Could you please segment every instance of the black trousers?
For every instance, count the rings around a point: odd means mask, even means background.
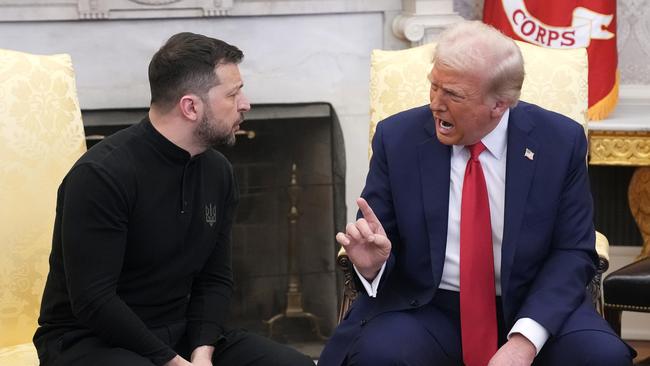
[[[249,333],[238,328],[225,333],[223,338],[215,345],[215,351],[213,355],[213,365],[244,366],[314,366],[313,361],[308,357],[287,346],[278,343],[264,337]],[[41,366],[154,366],[150,360],[123,348],[112,347],[97,337],[89,336],[81,339],[56,355],[50,354],[50,360],[41,360]],[[189,361],[191,352],[181,341],[174,350]]]

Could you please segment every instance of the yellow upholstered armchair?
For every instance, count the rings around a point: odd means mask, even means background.
[[[38,358],[31,340],[37,325],[42,293],[48,270],[48,257],[50,250],[54,220],[57,188],[62,179],[74,162],[86,149],[84,133],[71,61],[68,55],[39,56],[0,49],[0,332],[0,366],[38,365]]]
[[[568,116],[586,127],[587,97],[587,76],[588,68],[586,49],[562,50],[543,48],[525,43],[517,42],[522,52],[525,64],[526,77],[522,88],[521,99]],[[435,43],[404,50],[394,51],[374,50],[371,57],[370,98],[370,141],[374,134],[377,123],[395,113],[429,103],[429,91],[430,85],[427,76],[431,69]],[[354,272],[345,251],[341,248],[336,262],[343,269],[345,287],[339,315],[339,322],[356,296]],[[598,310],[602,310],[602,302],[600,292],[601,275],[607,268],[609,263],[607,238],[597,232],[597,249],[601,259],[598,274],[589,287]]]

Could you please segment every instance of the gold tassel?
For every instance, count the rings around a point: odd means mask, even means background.
[[[615,83],[611,91],[602,99],[592,106],[588,108],[587,116],[590,121],[605,119],[615,108],[618,102],[618,98],[620,75],[617,68]]]

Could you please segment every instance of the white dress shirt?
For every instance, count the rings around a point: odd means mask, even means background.
[[[507,133],[509,110],[507,110],[502,117],[497,127],[481,140],[487,149],[479,157],[486,181],[489,201],[494,261],[496,296],[501,294],[500,274],[501,270],[501,251],[504,225],[505,203],[505,189],[507,145]],[[466,166],[470,156],[469,151],[463,146],[453,145],[451,154],[450,189],[447,236],[445,259],[441,281],[439,288],[455,291],[460,291],[460,266],[460,219],[462,190]],[[518,320],[508,334],[508,339],[514,333],[521,333],[534,344],[538,354],[549,337],[548,331],[537,322],[529,318],[523,318]],[[385,268],[385,263],[371,284],[357,272],[366,291],[372,297],[376,297],[379,283]]]

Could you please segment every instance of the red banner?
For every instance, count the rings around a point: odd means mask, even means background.
[[[589,61],[588,81],[589,85],[588,116],[591,120],[603,119],[615,108],[618,97],[618,79],[616,37],[616,0],[485,0],[483,17],[483,21],[494,26],[512,38],[545,47],[556,48],[573,48],[586,47]]]

